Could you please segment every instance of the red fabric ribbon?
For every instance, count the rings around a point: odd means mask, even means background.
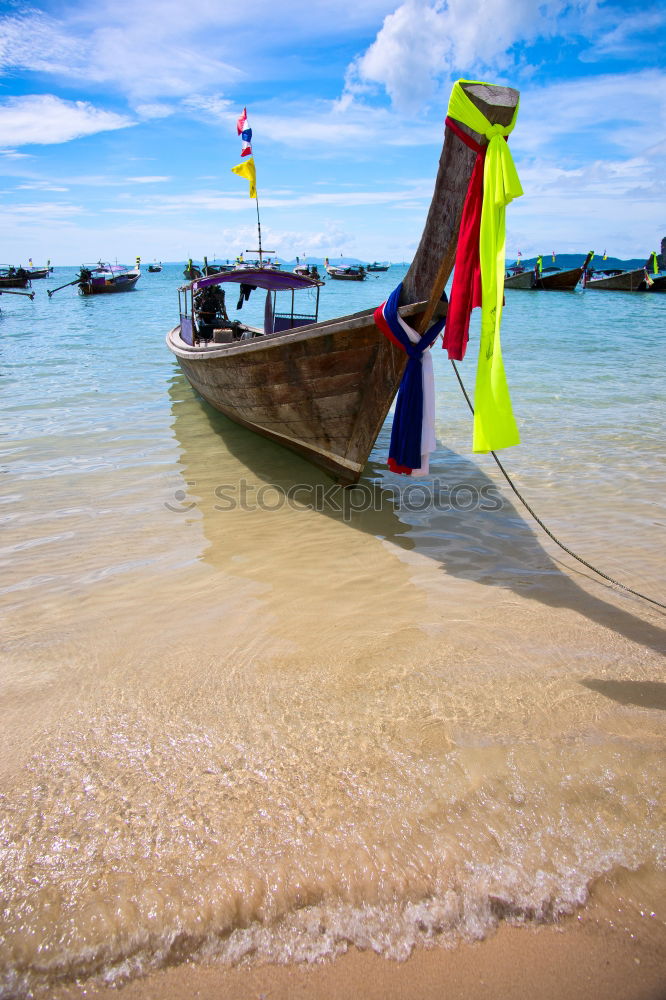
[[[442,347],[447,348],[449,359],[463,360],[469,337],[469,326],[472,309],[482,304],[482,292],[479,247],[481,216],[483,197],[483,182],[486,147],[478,144],[447,116],[445,123],[466,145],[477,153],[462,213],[452,286]]]

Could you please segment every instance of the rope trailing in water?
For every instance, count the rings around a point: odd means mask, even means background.
[[[518,490],[495,452],[491,450],[490,453],[507,482],[514,493],[530,514],[545,532],[562,550],[605,580],[631,594],[651,603],[662,609],[666,609],[666,604],[635,590],[616,580],[579,556],[560,541],[547,527]],[[472,414],[474,414],[474,408],[463,383],[455,361],[451,358],[451,363],[455,372],[458,382]]]

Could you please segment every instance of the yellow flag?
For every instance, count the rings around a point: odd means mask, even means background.
[[[505,206],[523,193],[512,157],[504,137],[509,135],[514,127],[518,111],[517,106],[509,126],[492,125],[466,95],[460,84],[479,81],[458,81],[453,88],[448,110],[448,115],[488,138],[484,169],[484,188],[480,230],[480,264],[482,280],[482,307],[480,340],[475,392],[475,409],[473,439],[473,452],[485,452],[518,444],[520,439],[513,413],[501,353],[500,332],[504,287],[505,235]]]
[[[256,183],[256,171],[253,157],[250,157],[241,163],[231,168],[232,172],[242,177],[246,177],[249,182],[249,197],[253,198],[257,198]]]

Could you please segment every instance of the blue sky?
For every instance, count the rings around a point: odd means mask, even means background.
[[[23,3],[0,0],[0,263],[75,264],[101,258],[126,262],[228,256],[256,246],[256,213],[245,182],[230,172],[241,154],[235,123],[244,105],[252,128],[264,246],[289,260],[298,255],[410,260],[421,234],[441,148],[443,119],[452,82],[459,77],[509,84],[521,91],[521,111],[510,142],[526,194],[507,209],[507,255],[596,250],[624,258],[647,256],[666,234],[666,7],[663,3],[545,0],[357,0],[351,4],[321,0],[244,0],[199,0],[188,9],[182,0],[143,0],[137,5],[95,1]]]

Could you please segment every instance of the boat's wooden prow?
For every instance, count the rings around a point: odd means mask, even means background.
[[[428,305],[421,321],[422,330],[430,323],[454,266],[461,215],[476,154],[450,130],[446,129],[432,201],[419,246],[403,282],[402,303],[426,300]],[[509,126],[519,100],[519,93],[515,89],[480,83],[467,83],[463,85],[467,95],[492,124]],[[487,145],[487,139],[461,123],[459,127],[480,145]]]

